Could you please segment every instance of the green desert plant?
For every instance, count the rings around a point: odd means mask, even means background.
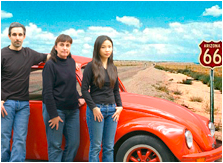
[[[183,79],[182,82],[182,84],[186,84],[191,85],[192,83],[192,79],[185,79],[187,80]]]
[[[171,72],[175,72],[184,74],[191,77],[195,80],[198,80],[205,84],[208,84],[206,85],[210,86],[210,75],[206,74],[208,73],[204,74],[204,73],[201,69],[200,71],[202,72],[198,72],[192,71],[190,66],[186,66],[186,68],[182,69],[173,68],[163,67],[165,66],[156,65],[155,68],[162,70],[163,70]],[[219,72],[217,77],[216,75],[214,78],[214,89],[220,90],[222,93],[222,78],[223,77],[219,76]],[[192,83],[188,80],[186,80],[182,82],[184,83],[182,84],[190,84]]]

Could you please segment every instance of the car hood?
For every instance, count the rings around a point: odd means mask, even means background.
[[[194,113],[188,109],[182,106],[170,101],[163,99],[142,95],[135,94],[124,92],[122,92],[121,95],[123,106],[125,109],[129,109],[137,111],[143,112],[157,116],[168,120],[176,122],[183,125],[189,130],[192,132],[194,140],[195,140],[203,150],[210,150],[212,149],[213,139],[209,136],[207,135],[210,135],[210,131],[207,126],[203,121],[200,116]]]

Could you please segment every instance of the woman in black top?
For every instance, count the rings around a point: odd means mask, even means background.
[[[87,112],[86,110],[87,122],[90,139],[89,162],[99,162],[99,153],[101,149],[101,141],[102,143],[103,152],[102,161],[105,162],[113,162],[114,152],[114,139],[116,131],[117,126],[117,122],[119,119],[120,114],[122,110],[122,104],[119,92],[117,69],[113,63],[113,43],[111,39],[107,36],[99,36],[96,40],[94,46],[93,57],[92,62],[88,63],[85,69],[83,76],[82,87],[81,91],[84,98],[87,104]],[[90,92],[88,91],[90,85]]]
[[[73,161],[78,149],[79,145],[80,134],[79,111],[79,107],[85,103],[84,99],[81,99],[76,89],[76,65],[75,61],[71,57],[70,49],[72,42],[72,38],[67,35],[62,34],[57,37],[54,47],[51,52],[51,58],[45,65],[42,73],[43,77],[43,115],[46,131],[48,146],[48,158],[50,162],[60,162],[62,161],[69,162]],[[65,137],[66,142],[64,152],[61,148],[63,134]]]

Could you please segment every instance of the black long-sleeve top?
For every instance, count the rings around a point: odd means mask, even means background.
[[[42,73],[43,79],[43,90],[42,94],[43,96],[43,101],[45,104],[49,115],[51,119],[58,116],[57,109],[63,110],[64,109],[78,109],[78,103],[79,95],[76,88],[76,65],[75,61],[71,58],[63,59],[57,57],[57,63],[52,60],[47,61],[45,65]]]
[[[120,95],[119,91],[118,78],[117,79],[114,88],[111,88],[110,85],[110,80],[106,69],[104,69],[106,75],[105,76],[105,81],[104,85],[101,89],[94,84],[94,77],[92,69],[92,62],[89,62],[84,71],[82,85],[81,91],[84,98],[87,104],[91,110],[95,107],[96,107],[96,104],[112,104],[116,103],[117,106],[122,106],[121,98]],[[90,85],[90,93],[88,90]]]
[[[37,64],[46,60],[47,59],[47,55],[42,53],[39,53],[31,49],[26,47],[22,47],[22,49],[18,51],[10,49],[8,45],[7,47],[1,49],[1,100],[5,101],[9,99],[11,100],[15,100],[28,101],[29,99],[29,79],[31,68],[34,64]]]

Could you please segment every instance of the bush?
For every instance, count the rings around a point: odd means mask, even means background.
[[[175,72],[184,74],[191,77],[195,80],[198,80],[203,82],[201,83],[208,84],[206,85],[210,86],[210,75],[208,75],[197,72],[191,71],[187,66],[185,69],[181,69],[175,70],[177,69],[171,69],[167,68],[157,65],[154,67],[161,70],[163,70],[171,72]],[[222,93],[222,77],[215,77],[214,80],[214,89],[220,90]],[[192,84],[192,80],[191,79],[187,79],[182,81],[183,84]]]
[[[190,101],[195,102],[202,102],[204,100],[200,97],[196,97],[194,96],[190,98]]]
[[[199,80],[200,77],[201,79],[202,74],[194,72],[195,73],[191,73],[191,77],[195,79],[193,80]]]
[[[188,79],[184,80],[183,78],[182,83],[182,84],[186,84],[191,85],[192,83],[192,79]]]
[[[169,96],[168,99],[170,101],[174,102],[174,100],[175,100],[173,96]]]
[[[184,70],[180,69],[176,71],[178,72],[176,73],[182,73],[183,75],[183,71]]]
[[[182,95],[182,92],[179,90],[177,89],[172,92],[176,95]]]
[[[160,86],[154,86],[156,89],[167,93],[168,94],[169,94],[169,90],[166,86],[162,86],[158,85]]]
[[[206,75],[201,75],[203,76],[200,76],[199,80],[202,81],[203,84],[207,84],[210,83],[210,76]]]
[[[153,66],[157,69],[162,70],[164,70],[164,67],[157,65]]]
[[[214,80],[214,89],[220,90],[222,93],[222,78],[220,77],[215,77]]]
[[[191,71],[192,70],[186,69],[185,69],[181,72],[184,74],[189,74]]]

